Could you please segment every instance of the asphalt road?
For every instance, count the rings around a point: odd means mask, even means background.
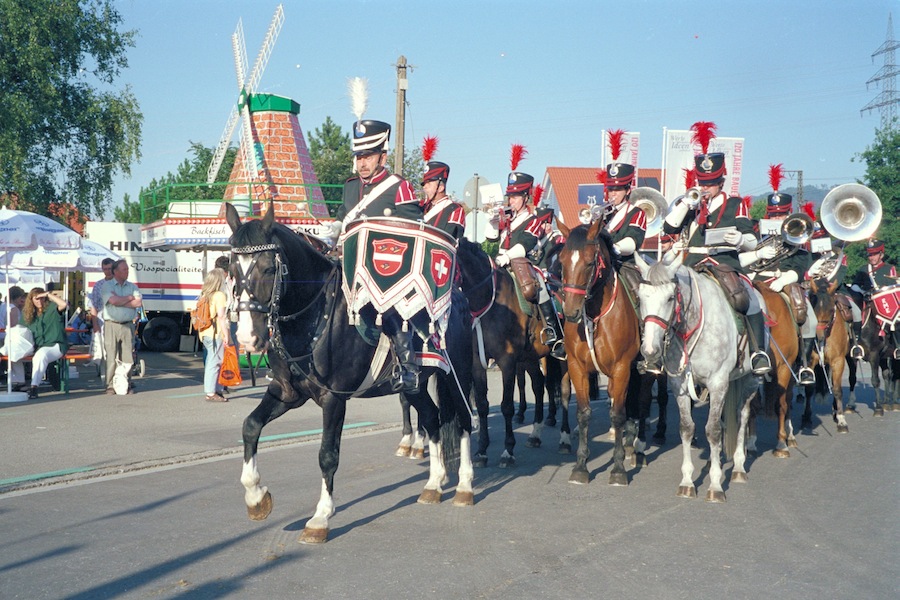
[[[850,434],[837,435],[827,406],[816,406],[815,429],[801,435],[789,459],[773,458],[774,422],[760,421],[760,455],[748,464],[749,484],[726,485],[727,503],[719,506],[702,501],[706,489],[705,450],[691,450],[701,500],[675,498],[682,456],[674,438],[675,408],[670,402],[668,444],[650,449],[648,466],[630,470],[626,489],[606,485],[611,456],[606,409],[598,402],[592,420],[591,484],[577,487],[567,481],[575,457],[556,454],[558,431],[546,430],[542,449],[524,448],[529,426],[518,429],[515,469],[496,468],[503,421],[492,415],[491,466],[476,472],[476,505],[466,509],[449,503],[454,477],[439,507],[415,503],[426,479],[427,462],[394,457],[400,415],[394,398],[350,401],[336,488],[336,511],[328,543],[316,547],[297,544],[298,534],[315,509],[320,486],[315,433],[322,423],[315,405],[293,411],[267,427],[259,461],[262,481],[274,495],[275,509],[266,522],[247,520],[240,481],[240,425],[259,399],[261,388],[240,387],[224,405],[203,402],[199,361],[194,355],[146,355],[149,370],[134,396],[101,396],[103,385],[83,369],[71,395],[43,394],[37,402],[0,405],[0,436],[4,455],[0,484],[0,598],[242,598],[246,597],[401,598],[550,598],[637,595],[658,598],[892,598],[900,596],[897,582],[900,412],[873,418],[871,389],[858,392],[860,413],[849,417]]]

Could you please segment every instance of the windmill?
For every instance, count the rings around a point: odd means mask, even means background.
[[[208,170],[208,184],[214,183],[226,153],[230,145],[238,120],[241,120],[240,146],[243,157],[244,172],[246,176],[244,180],[250,182],[256,178],[261,166],[258,161],[254,144],[253,124],[250,113],[250,102],[264,71],[284,21],[283,7],[279,3],[274,15],[249,77],[245,77],[248,63],[245,48],[242,22],[240,18],[232,38],[232,43],[239,94],[237,105],[233,108]]]

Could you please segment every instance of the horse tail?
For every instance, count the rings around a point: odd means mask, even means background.
[[[471,419],[467,406],[460,406],[460,392],[456,389],[457,385],[453,371],[449,374],[439,374],[436,380],[440,427],[439,431],[441,450],[444,466],[448,473],[457,472],[460,465],[461,441],[461,433],[466,427],[465,423],[468,419],[468,429],[471,430]],[[465,405],[465,398],[461,401]]]

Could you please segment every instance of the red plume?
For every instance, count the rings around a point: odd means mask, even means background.
[[[596,174],[596,180],[600,183],[605,185],[606,184],[608,175],[606,171],[605,170],[603,171],[598,171]]]
[[[769,166],[769,170],[768,175],[771,188],[774,192],[778,192],[784,176],[783,164],[773,165],[775,164]]]
[[[696,186],[697,182],[696,173],[695,169],[692,168],[688,169],[682,169],[684,173],[684,185],[686,190],[690,189]]]
[[[608,140],[612,161],[617,161],[623,148],[625,131],[620,129],[608,131]]]
[[[424,138],[422,148],[422,156],[425,163],[430,162],[436,153],[439,141],[437,137],[428,135]]]
[[[516,170],[520,162],[528,153],[524,145],[520,144],[513,144],[511,148],[510,159],[511,170],[514,171]]]
[[[533,186],[532,196],[533,194],[533,203],[535,207],[537,207],[544,191],[544,188],[540,184]]]
[[[813,221],[817,220],[813,203],[811,202],[806,202],[801,206],[801,210],[807,214]]]
[[[747,196],[743,196],[742,200],[747,213],[748,215],[749,213],[752,205],[753,197],[749,195],[745,195]]]
[[[691,143],[699,143],[703,154],[709,153],[708,152],[709,143],[715,138],[716,127],[715,123],[699,121],[694,123],[691,127],[692,134]]]

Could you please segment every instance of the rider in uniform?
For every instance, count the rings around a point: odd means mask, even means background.
[[[867,264],[865,270],[857,273],[851,289],[859,293],[865,294],[869,297],[883,288],[895,285],[899,283],[896,267],[884,261],[885,245],[883,241],[873,238],[867,242]],[[898,332],[893,332],[895,345],[894,358],[900,361],[900,342],[897,338]]]
[[[663,232],[672,234],[687,230],[689,253],[684,262],[687,266],[720,265],[739,274],[741,284],[749,299],[749,305],[744,316],[750,336],[752,372],[757,375],[765,375],[771,371],[771,363],[765,349],[765,326],[761,308],[761,300],[741,266],[738,256],[739,252],[754,250],[758,242],[746,205],[741,197],[728,197],[723,191],[726,172],[724,153],[707,153],[708,145],[714,136],[714,124],[700,122],[691,126],[694,133],[693,141],[699,142],[703,152],[695,157],[695,168],[701,192],[695,196],[689,194],[674,203],[663,224]],[[705,239],[707,229],[732,227],[733,229],[723,234],[721,243],[708,246]]]
[[[386,166],[391,127],[388,123],[372,120],[359,120],[353,124],[352,151],[356,175],[345,182],[343,190],[343,204],[338,210],[334,227],[338,232],[351,222],[363,217],[379,217],[388,216],[411,220],[421,220],[424,215],[423,208],[411,184],[400,176],[389,172]],[[404,332],[402,317],[393,308],[383,315],[383,331],[391,339],[392,347],[400,365],[395,371],[392,384],[395,391],[411,392],[417,390],[419,370],[412,344],[413,328],[408,326]]]
[[[452,200],[446,193],[446,186],[449,175],[450,167],[445,163],[432,160],[438,141],[436,137],[426,137],[423,143],[423,158],[426,163],[426,169],[421,181],[425,197],[424,212],[424,222],[447,233],[457,240],[463,237],[465,233],[465,211],[463,205]]]
[[[799,328],[802,342],[800,348],[801,368],[798,373],[798,381],[800,385],[811,385],[815,383],[815,375],[809,364],[816,339],[816,323],[814,311],[805,293],[799,285],[804,279],[811,263],[810,253],[803,247],[795,247],[776,261],[766,265],[764,270],[758,270],[752,266],[762,260],[769,261],[776,258],[777,248],[763,239],[755,251],[741,254],[739,259],[752,273],[751,278],[757,281],[765,281],[770,289],[778,294],[783,291],[791,299],[790,305]],[[781,165],[771,165],[769,172],[769,176],[773,191],[767,198],[765,219],[781,222],[793,213],[793,200],[791,195],[778,191],[783,175]],[[811,221],[815,218],[810,204],[804,208]],[[781,238],[781,232],[771,234]]]
[[[533,213],[532,192],[534,180],[533,176],[515,170],[525,151],[523,147],[517,145],[513,147],[511,166],[513,171],[509,173],[506,191],[509,206],[500,208],[504,214],[502,220],[499,214],[490,220],[486,239],[495,240],[499,238],[500,248],[496,261],[497,267],[509,267],[511,260],[515,258],[525,258],[545,234],[543,224]],[[565,352],[562,329],[554,304],[543,279],[538,278],[538,305],[546,325],[543,342],[551,349],[551,356],[560,360],[565,360]]]

